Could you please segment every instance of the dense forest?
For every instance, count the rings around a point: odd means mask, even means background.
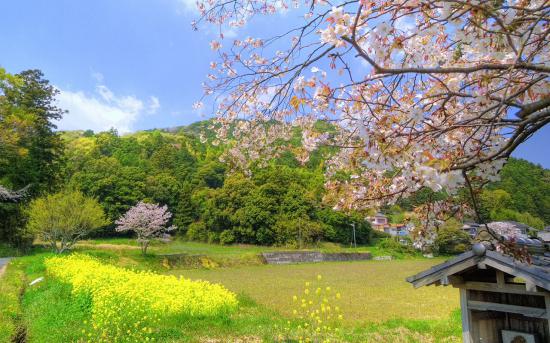
[[[158,130],[139,132],[121,137],[114,131],[95,134],[91,132],[66,132],[61,134],[66,145],[65,162],[65,174],[66,184],[98,198],[111,220],[116,220],[130,207],[141,200],[168,205],[174,216],[174,223],[178,228],[178,234],[190,239],[227,244],[236,242],[269,245],[298,245],[323,240],[345,243],[350,241],[351,224],[356,223],[359,242],[366,243],[368,239],[369,227],[359,213],[343,214],[322,205],[323,187],[323,175],[320,166],[298,167],[292,162],[287,163],[283,159],[263,168],[255,169],[248,177],[239,172],[228,173],[227,166],[220,162],[221,148],[208,142],[202,143],[199,136],[207,130],[208,122],[199,122],[187,127],[170,130]]]
[[[63,189],[76,189],[98,200],[112,224],[139,201],[165,204],[173,214],[173,224],[178,227],[177,234],[188,239],[226,244],[235,243],[300,246],[323,240],[349,244],[352,224],[357,228],[357,243],[368,243],[371,227],[364,219],[367,213],[344,213],[336,211],[323,203],[324,161],[330,151],[320,151],[305,165],[300,165],[291,152],[261,168],[254,168],[247,175],[229,170],[229,166],[219,161],[224,148],[216,144],[213,132],[208,130],[209,122],[205,121],[173,129],[144,131],[122,136],[114,130],[98,133],[87,131],[58,132],[52,122],[64,115],[64,111],[55,106],[56,91],[39,71],[31,70],[12,76],[4,72],[0,74],[0,185],[13,189],[28,187],[26,200],[19,203],[0,201],[0,240],[20,245],[30,238],[25,235],[26,203],[35,197]],[[526,161],[512,158],[501,172],[502,180],[488,185],[481,195],[483,214],[488,220],[518,220],[539,229],[550,224],[550,171]],[[400,207],[392,207],[391,219],[397,223],[411,203],[405,199]],[[114,223],[99,231],[96,235],[114,235]]]

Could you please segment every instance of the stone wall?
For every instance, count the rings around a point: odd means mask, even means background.
[[[370,260],[372,257],[370,253],[324,253],[312,251],[310,252],[300,252],[292,251],[290,252],[270,252],[261,254],[267,264],[283,264],[306,263],[312,263],[328,261],[347,261],[366,260]]]

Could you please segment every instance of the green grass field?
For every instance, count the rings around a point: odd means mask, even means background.
[[[305,283],[315,279],[317,275],[323,275],[323,283],[342,294],[341,306],[351,326],[360,322],[381,322],[396,318],[421,319],[431,319],[446,318],[459,307],[458,291],[450,287],[427,287],[415,289],[405,281],[406,277],[443,261],[441,259],[415,259],[411,260],[377,261],[336,262],[313,264],[266,266],[251,266],[227,269],[225,268],[208,270],[202,269],[194,270],[172,271],[171,273],[193,279],[201,279],[221,283],[234,292],[246,294],[259,303],[286,315],[290,315],[292,311],[292,295],[300,295]]]
[[[254,257],[260,252],[275,249],[252,246],[221,246],[177,241],[169,244],[154,244],[150,255],[142,257],[132,240],[114,239],[83,242],[76,250],[99,258],[105,262],[124,267],[153,270],[157,272],[220,283],[239,295],[239,310],[228,318],[178,321],[164,323],[160,340],[166,342],[294,342],[279,338],[285,326],[295,327],[298,323],[292,313],[296,306],[292,299],[293,295],[301,295],[306,282],[315,280],[318,275],[322,275],[322,285],[342,294],[338,304],[343,313],[342,330],[337,341],[362,342],[460,342],[460,317],[457,290],[444,287],[427,287],[416,290],[405,281],[406,277],[442,261],[442,259],[427,259],[415,257],[384,261],[337,262],[278,266],[260,265],[260,259]],[[0,298],[0,309],[7,304],[15,310],[0,312],[0,316],[14,323],[5,325],[12,333],[18,331],[17,327],[25,327],[27,342],[51,342],[78,341],[85,322],[89,316],[72,298],[70,288],[45,274],[43,260],[52,254],[39,251],[33,255],[15,259],[0,282],[0,288],[11,292]],[[174,253],[206,256],[208,260],[225,263],[226,268],[215,264],[183,265],[165,266],[162,255]],[[26,288],[17,306],[18,293],[30,280],[46,275],[44,282]],[[318,249],[343,251],[348,249],[334,246],[325,246]],[[371,247],[362,247],[363,252]],[[388,251],[377,251],[381,254]]]

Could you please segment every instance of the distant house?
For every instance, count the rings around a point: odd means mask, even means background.
[[[487,226],[494,231],[494,232],[507,238],[528,238],[528,232],[535,229],[525,224],[513,221],[496,221],[494,222],[487,223]],[[462,227],[462,230],[467,233],[472,237],[476,236],[480,228],[484,227],[485,225],[471,222],[465,222]]]
[[[545,229],[540,231],[537,233],[537,237],[542,241],[548,244],[550,244],[550,227],[546,227]]]
[[[390,224],[389,227],[384,228],[384,231],[392,236],[405,237],[409,236],[410,232],[411,231],[413,227],[409,225],[401,223],[399,224]]]
[[[390,227],[388,219],[385,215],[379,212],[374,216],[370,217],[367,217],[367,219],[370,223],[373,229],[380,231],[384,231],[385,228],[389,228]]]
[[[472,250],[459,255],[452,259],[406,279],[416,288],[431,285],[451,285],[460,290],[463,342],[506,343],[539,343],[550,342],[550,260],[549,243],[538,240],[520,238],[516,243],[531,252],[532,263],[524,263],[496,251],[491,250],[481,243],[475,244]]]

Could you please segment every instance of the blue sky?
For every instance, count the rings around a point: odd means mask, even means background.
[[[209,70],[209,62],[216,58],[209,48],[209,43],[215,36],[210,27],[194,32],[189,24],[197,15],[193,8],[194,0],[97,0],[91,1],[57,0],[41,1],[33,0],[1,1],[0,11],[3,15],[0,24],[0,66],[13,73],[32,68],[41,69],[49,80],[61,90],[60,105],[71,111],[58,126],[62,129],[92,129],[99,131],[114,126],[122,132],[187,124],[204,118],[192,110],[192,104],[201,97],[202,91],[200,86]],[[515,155],[550,168],[550,127],[546,126],[519,149]],[[250,26],[240,36],[253,31],[256,35],[269,36],[269,31],[280,18],[265,19]]]

